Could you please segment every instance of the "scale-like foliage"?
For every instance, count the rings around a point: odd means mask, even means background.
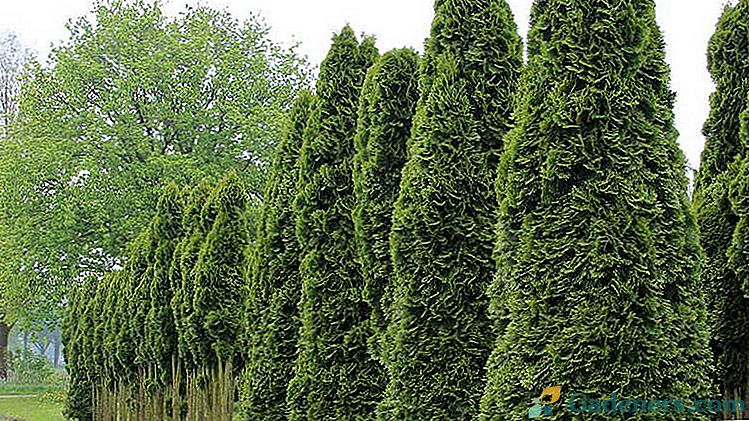
[[[248,420],[285,420],[287,415],[286,398],[287,386],[292,377],[299,332],[298,304],[301,297],[301,279],[299,273],[299,259],[300,249],[296,236],[296,217],[291,207],[297,194],[298,178],[297,163],[306,125],[315,100],[311,93],[302,91],[291,109],[287,131],[279,146],[272,171],[267,184],[263,207],[257,224],[256,247],[252,257],[247,308],[248,326],[251,346],[245,388],[245,415]]]
[[[701,242],[707,258],[703,274],[704,290],[709,291],[708,306],[711,317],[711,343],[717,359],[717,377],[723,386],[725,395],[732,396],[742,389],[749,394],[749,300],[740,292],[746,278],[745,271],[744,244],[747,233],[745,197],[739,196],[731,197],[731,184],[736,194],[745,191],[746,167],[739,164],[738,160],[746,158],[746,138],[741,139],[741,114],[747,110],[749,90],[749,1],[743,0],[734,6],[727,6],[710,42],[708,54],[710,72],[717,87],[711,98],[711,113],[703,129],[706,139],[700,171],[697,178],[694,202],[701,231]]]
[[[321,67],[317,87],[317,104],[310,117],[300,154],[300,175],[299,189],[294,205],[297,215],[297,235],[302,250],[300,268],[302,283],[300,315],[302,322],[299,343],[299,352],[287,398],[291,419],[366,419],[372,413],[383,386],[381,366],[369,357],[367,343],[370,333],[369,319],[371,311],[362,295],[363,280],[356,259],[353,222],[351,216],[354,199],[351,169],[354,152],[353,140],[356,128],[358,98],[367,70],[378,57],[373,39],[368,38],[359,43],[352,29],[346,27],[334,37],[332,46]]]
[[[246,264],[246,254],[249,243],[249,234],[246,216],[247,193],[241,180],[233,171],[221,180],[209,198],[206,207],[214,209],[215,218],[198,255],[198,259],[194,269],[193,321],[197,323],[202,333],[191,345],[201,352],[205,352],[201,366],[206,367],[215,367],[220,363],[233,362],[238,359],[243,331],[242,315],[244,308],[244,288]]]
[[[198,259],[198,254],[208,231],[215,217],[215,206],[206,206],[207,200],[211,193],[212,187],[210,182],[204,180],[190,190],[185,206],[182,222],[182,229],[184,236],[175,249],[172,264],[172,278],[179,284],[175,289],[171,304],[177,335],[177,346],[179,359],[185,370],[189,372],[200,366],[201,354],[194,352],[199,330],[193,316],[193,302],[194,292],[193,271]]]
[[[493,313],[502,332],[489,364],[489,379],[482,405],[483,420],[518,420],[526,418],[530,402],[547,386],[562,385],[567,392],[584,392],[597,399],[617,392],[621,398],[686,399],[709,394],[706,313],[699,281],[700,254],[696,226],[687,202],[684,158],[676,141],[662,38],[655,22],[652,0],[618,0],[613,2],[544,0],[542,8],[535,8],[534,47],[523,83],[523,95],[517,114],[518,126],[509,136],[498,183],[501,205],[497,256],[498,272],[491,289]],[[655,419],[681,419],[685,416],[658,414]],[[559,413],[555,419],[574,419],[574,413]],[[609,415],[590,415],[591,419],[608,419]]]
[[[388,326],[387,310],[390,306],[392,293],[392,267],[389,249],[389,238],[394,203],[398,195],[402,169],[407,159],[407,141],[410,135],[413,117],[419,94],[418,83],[418,56],[412,49],[388,51],[369,71],[361,94],[357,130],[355,141],[356,153],[353,164],[353,177],[356,202],[353,213],[358,254],[364,280],[364,298],[373,311],[371,316],[373,335],[370,347],[375,357],[380,358],[386,344],[382,335]]]
[[[174,317],[171,307],[173,295],[174,282],[169,278],[174,251],[182,236],[182,226],[183,206],[180,189],[176,185],[172,184],[166,187],[158,202],[156,213],[150,225],[156,240],[154,246],[154,256],[151,273],[152,277],[148,286],[150,305],[146,319],[145,330],[152,361],[163,382],[167,382],[172,368],[173,358],[177,351],[177,341]]]
[[[395,204],[391,239],[394,268],[393,300],[387,337],[389,344],[386,360],[391,378],[379,413],[382,419],[470,419],[476,416],[485,380],[485,365],[494,340],[494,333],[487,315],[488,299],[485,292],[494,272],[492,257],[497,209],[494,187],[497,166],[502,149],[502,137],[512,124],[510,116],[522,61],[522,47],[510,9],[504,0],[442,1],[435,2],[436,14],[421,74],[421,96],[414,123],[408,161],[404,169],[399,198]]]
[[[93,385],[90,380],[84,358],[88,349],[84,347],[84,337],[93,327],[89,325],[86,310],[91,293],[91,289],[94,284],[92,279],[88,279],[81,285],[72,289],[68,295],[69,301],[64,316],[62,327],[62,338],[65,344],[64,353],[66,367],[69,377],[66,403],[64,413],[68,418],[80,421],[92,421],[92,407]]]

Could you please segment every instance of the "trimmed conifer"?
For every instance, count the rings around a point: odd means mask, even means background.
[[[180,188],[173,184],[169,184],[164,190],[157,204],[157,209],[151,224],[151,229],[155,238],[154,249],[154,255],[151,272],[152,277],[148,286],[150,305],[144,326],[154,368],[162,384],[166,384],[169,380],[177,350],[177,340],[174,317],[171,306],[175,284],[170,278],[170,270],[175,249],[182,236],[182,220],[183,206]]]
[[[503,135],[512,125],[511,112],[522,60],[522,47],[509,6],[504,0],[445,1],[435,2],[435,17],[420,78],[421,96],[414,121],[408,161],[404,169],[399,194],[394,210],[391,242],[394,270],[393,302],[388,340],[393,341],[387,359],[390,381],[379,411],[381,419],[470,419],[476,417],[485,379],[485,365],[495,337],[487,313],[488,300],[485,291],[495,270],[492,255],[497,208],[494,188]]]
[[[716,379],[722,388],[723,395],[730,399],[737,397],[749,400],[749,300],[746,293],[739,293],[746,282],[745,267],[745,242],[747,237],[745,192],[746,166],[741,167],[740,160],[746,159],[747,137],[741,138],[741,114],[748,109],[749,81],[749,1],[741,0],[734,6],[727,6],[710,41],[708,53],[709,70],[717,88],[711,98],[711,111],[703,130],[706,140],[700,170],[696,180],[694,203],[701,232],[701,242],[707,258],[703,274],[703,288],[708,292],[708,306],[711,317],[711,344],[717,359]]]
[[[372,310],[371,319],[373,334],[370,347],[375,358],[382,358],[383,348],[386,344],[383,336],[388,324],[387,316],[391,301],[392,269],[389,240],[394,202],[398,195],[402,170],[407,158],[407,141],[410,135],[413,117],[419,94],[418,83],[418,55],[411,49],[389,51],[369,70],[361,93],[356,136],[354,140],[356,151],[353,163],[353,177],[356,202],[353,212],[356,243],[364,281],[364,298]]]
[[[383,378],[380,366],[368,354],[367,341],[370,336],[369,318],[371,311],[361,295],[363,283],[357,262],[351,214],[354,198],[351,168],[354,151],[353,140],[356,128],[358,96],[367,70],[378,57],[373,38],[365,38],[360,45],[351,27],[346,27],[334,37],[332,46],[321,67],[317,87],[318,102],[310,117],[300,154],[300,184],[294,207],[297,217],[297,235],[302,250],[300,268],[302,287],[300,314],[302,325],[299,342],[299,352],[287,396],[291,419],[368,419],[382,391]]]
[[[244,408],[246,420],[283,420],[287,418],[286,391],[293,372],[300,326],[298,314],[298,304],[301,297],[301,279],[299,273],[299,258],[300,250],[296,236],[296,218],[292,208],[298,185],[298,170],[297,163],[306,125],[315,100],[311,93],[304,91],[299,94],[290,112],[288,127],[277,149],[275,160],[267,185],[263,204],[257,225],[256,245],[252,256],[247,313],[251,347],[245,383]]]
[[[175,289],[171,304],[177,333],[177,344],[179,360],[186,372],[190,373],[200,366],[201,357],[202,353],[192,352],[196,350],[195,344],[198,339],[198,328],[193,313],[194,281],[194,267],[197,262],[200,249],[215,218],[215,206],[205,206],[212,189],[211,182],[204,180],[191,189],[186,200],[182,223],[183,238],[175,248],[172,264],[172,278],[180,285]]]
[[[700,253],[696,227],[687,202],[684,157],[678,147],[673,122],[673,95],[668,90],[668,69],[663,57],[663,41],[655,22],[653,1],[623,0],[614,2],[543,0],[543,8],[535,8],[534,48],[523,81],[523,96],[517,111],[518,127],[509,135],[498,185],[501,207],[497,253],[498,271],[491,288],[493,313],[503,330],[489,363],[489,380],[482,404],[482,420],[525,419],[530,404],[547,387],[561,385],[568,392],[582,391],[594,398],[607,398],[615,391],[620,398],[689,399],[710,394],[705,306],[699,282]],[[684,414],[658,414],[658,419],[684,419]],[[628,414],[628,419],[652,419],[644,414]],[[577,415],[567,412],[555,416],[562,421]]]
[[[92,407],[92,399],[94,388],[89,375],[88,368],[85,364],[86,353],[90,350],[86,347],[85,337],[93,327],[89,323],[87,308],[95,281],[89,277],[83,284],[72,289],[68,296],[69,301],[64,316],[62,327],[62,338],[65,345],[64,352],[66,367],[69,376],[67,394],[67,398],[65,402],[64,415],[69,418],[80,421],[89,421],[93,420]]]
[[[194,354],[203,356],[200,367],[214,368],[222,364],[239,362],[241,340],[243,333],[244,286],[246,265],[246,254],[249,243],[249,232],[246,220],[247,193],[241,179],[233,172],[221,179],[205,207],[215,209],[215,218],[198,254],[198,259],[194,269],[194,287],[192,318],[202,333],[189,345],[195,349]]]

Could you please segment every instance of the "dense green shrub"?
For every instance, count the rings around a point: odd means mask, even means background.
[[[352,29],[347,27],[334,37],[332,46],[321,67],[316,91],[318,102],[310,117],[300,154],[300,184],[294,207],[297,214],[297,234],[302,250],[300,268],[302,283],[302,295],[300,313],[302,324],[294,376],[290,383],[287,398],[291,419],[367,419],[380,395],[383,381],[380,367],[368,354],[367,341],[370,336],[369,318],[371,311],[362,296],[363,280],[357,263],[351,214],[354,198],[351,168],[354,151],[353,139],[356,127],[358,98],[367,70],[378,57],[373,39],[368,38],[359,43]]]
[[[370,346],[376,357],[380,358],[383,337],[388,321],[386,315],[391,301],[392,267],[389,246],[389,237],[394,203],[398,194],[402,169],[407,157],[407,141],[410,135],[412,120],[418,98],[418,69],[419,57],[412,49],[388,51],[369,71],[361,93],[356,136],[354,140],[356,151],[353,163],[353,177],[356,202],[353,212],[356,243],[364,281],[364,298],[372,310],[371,320],[374,335]]]
[[[735,193],[745,192],[746,166],[741,166],[737,161],[746,158],[747,137],[741,138],[741,114],[747,110],[749,90],[749,2],[742,0],[734,6],[726,8],[709,45],[708,55],[710,72],[717,87],[711,98],[711,113],[703,129],[706,139],[701,166],[696,182],[694,202],[701,231],[701,240],[707,259],[704,267],[703,280],[705,290],[709,291],[708,306],[711,317],[711,344],[717,359],[717,377],[726,396],[732,396],[744,389],[744,399],[749,399],[749,301],[744,294],[737,293],[746,281],[744,259],[746,235],[746,205],[743,196],[730,197],[731,184]]]
[[[301,297],[301,279],[299,273],[299,258],[300,250],[296,236],[295,222],[296,218],[292,208],[298,185],[298,159],[304,132],[315,98],[311,93],[302,91],[291,110],[287,130],[278,148],[271,174],[268,179],[263,205],[257,223],[256,245],[252,257],[247,310],[250,351],[244,389],[244,409],[246,419],[283,420],[287,417],[286,396],[287,386],[293,374],[300,325],[298,315],[298,304]]]
[[[436,13],[421,73],[421,96],[414,123],[408,161],[403,172],[399,197],[395,203],[392,231],[392,251],[394,266],[394,293],[387,340],[393,342],[387,359],[390,378],[385,399],[380,408],[381,418],[402,420],[433,419],[469,419],[476,416],[485,380],[485,365],[495,336],[487,315],[488,300],[485,291],[494,271],[492,259],[497,208],[494,186],[497,165],[502,149],[502,136],[513,125],[510,117],[522,60],[522,47],[509,6],[502,0],[436,1]]]
[[[489,363],[489,380],[482,404],[483,420],[518,420],[526,418],[530,402],[547,386],[562,385],[567,392],[584,392],[592,397],[607,397],[616,391],[620,398],[686,399],[710,395],[705,307],[699,282],[700,253],[695,223],[687,202],[684,157],[677,145],[672,109],[673,96],[668,90],[668,68],[664,60],[662,37],[655,22],[653,2],[629,0],[612,2],[548,0],[534,10],[533,47],[517,112],[518,126],[509,134],[499,178],[500,218],[497,252],[498,271],[491,288],[493,313],[502,332]],[[574,419],[575,415],[567,411],[555,417],[561,420]],[[684,415],[658,415],[656,419],[684,419]],[[609,419],[610,415],[591,415],[591,419]]]

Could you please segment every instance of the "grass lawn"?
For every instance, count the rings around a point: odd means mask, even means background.
[[[0,420],[4,420],[3,416],[11,416],[24,421],[61,421],[65,419],[61,416],[62,405],[50,402],[44,402],[37,398],[0,398]]]
[[[40,395],[46,392],[56,392],[65,390],[62,386],[58,386],[46,384],[24,384],[4,383],[0,383],[0,396],[17,395]]]

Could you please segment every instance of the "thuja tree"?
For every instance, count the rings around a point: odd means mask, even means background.
[[[244,410],[246,419],[285,420],[287,415],[286,390],[293,373],[299,331],[298,304],[301,297],[301,279],[299,273],[299,258],[300,250],[296,236],[296,218],[292,208],[298,185],[298,170],[297,163],[304,133],[315,99],[311,93],[302,91],[290,111],[288,127],[278,148],[271,174],[268,178],[264,201],[257,224],[256,245],[252,256],[247,307],[248,327],[250,338],[250,352],[245,383]]]
[[[741,266],[744,262],[746,230],[745,218],[747,209],[742,198],[737,196],[737,211],[732,208],[729,189],[733,182],[737,192],[741,191],[746,168],[741,169],[735,162],[746,157],[746,137],[740,139],[741,125],[740,115],[747,109],[747,96],[749,92],[749,2],[742,0],[735,5],[727,7],[710,42],[708,54],[710,72],[717,87],[711,98],[711,111],[703,130],[706,140],[701,166],[696,182],[694,202],[701,231],[701,240],[707,259],[703,271],[704,289],[710,292],[707,298],[711,321],[711,344],[717,359],[717,378],[728,398],[742,393],[744,399],[749,399],[749,312],[749,301],[744,294],[738,292],[745,283],[745,272],[738,277],[735,269],[744,272]],[[734,256],[731,265],[728,255],[736,231],[738,243],[729,253]]]
[[[354,197],[351,167],[354,150],[353,140],[356,128],[358,96],[367,70],[377,57],[374,41],[368,38],[359,43],[352,29],[347,27],[334,37],[332,46],[321,67],[317,87],[318,102],[309,120],[300,154],[300,175],[299,190],[294,205],[297,215],[297,232],[302,251],[300,268],[302,281],[302,294],[300,313],[302,324],[294,376],[290,383],[287,398],[291,419],[365,419],[369,417],[381,392],[383,382],[381,368],[368,354],[367,341],[370,335],[369,323],[370,309],[362,297],[362,280],[356,258],[351,212]]]
[[[199,337],[199,331],[193,308],[194,286],[194,267],[197,262],[199,253],[207,232],[210,230],[215,217],[215,205],[206,203],[212,191],[211,183],[207,180],[203,180],[191,189],[186,200],[182,223],[183,238],[176,247],[172,263],[172,277],[179,285],[174,291],[171,303],[177,335],[177,353],[181,367],[189,373],[199,366],[204,352],[196,352],[195,344]]]
[[[436,13],[420,79],[421,96],[414,122],[408,162],[404,168],[399,197],[395,203],[391,238],[394,267],[394,283],[391,322],[386,335],[391,343],[387,358],[390,380],[380,413],[382,419],[470,419],[476,417],[485,379],[485,365],[495,336],[487,315],[488,300],[485,291],[494,271],[492,256],[497,209],[494,185],[503,136],[510,126],[513,99],[522,62],[522,47],[509,6],[503,0],[457,1],[436,1]]]
[[[171,304],[176,283],[170,277],[170,270],[175,249],[182,236],[182,215],[183,211],[182,194],[179,188],[175,184],[167,185],[158,201],[156,213],[151,223],[151,229],[155,238],[153,263],[147,288],[150,301],[144,327],[148,344],[149,352],[155,373],[159,373],[157,377],[163,382],[167,381],[175,361],[177,342],[175,324]]]
[[[246,217],[248,196],[243,183],[236,173],[232,172],[220,180],[205,206],[215,211],[215,218],[201,247],[196,264],[193,270],[193,299],[192,318],[202,332],[189,345],[199,351],[194,353],[202,356],[201,366],[211,368],[224,364],[239,362],[239,344],[243,333],[242,316],[244,308],[244,287],[246,264],[246,253],[249,242],[249,233]]]
[[[655,22],[652,0],[623,0],[607,3],[592,0],[573,2],[550,0],[536,9],[534,35],[536,46],[529,60],[517,113],[517,127],[510,133],[497,185],[501,202],[497,255],[498,271],[491,288],[493,313],[504,330],[490,359],[487,388],[482,403],[482,419],[491,420],[521,419],[528,415],[529,404],[547,386],[563,385],[566,391],[585,391],[589,396],[604,397],[616,392],[620,398],[654,398],[661,395],[685,400],[710,393],[705,306],[699,283],[700,254],[696,225],[687,203],[685,167],[673,127],[672,96],[668,91],[668,69],[664,59],[662,38]],[[684,414],[658,414],[658,419],[684,419]],[[561,413],[555,419],[573,419],[573,413]],[[599,414],[590,419],[608,419],[611,414]]]
[[[92,327],[88,323],[86,308],[94,285],[93,280],[89,279],[80,286],[72,290],[67,297],[69,301],[63,317],[62,328],[63,341],[65,345],[64,352],[66,367],[69,377],[66,403],[64,411],[66,417],[74,420],[83,421],[92,420],[92,406],[93,386],[90,380],[85,362],[85,353],[90,351],[84,347],[84,336],[89,333]]]
[[[418,98],[418,56],[412,49],[388,51],[369,71],[361,94],[357,130],[354,140],[356,151],[353,163],[353,177],[356,202],[353,212],[356,243],[364,281],[364,297],[372,312],[371,319],[374,336],[370,346],[378,359],[382,356],[383,334],[387,327],[387,310],[390,306],[392,269],[389,242],[393,205],[398,194],[402,170],[407,154],[407,141],[410,135],[412,120]]]

